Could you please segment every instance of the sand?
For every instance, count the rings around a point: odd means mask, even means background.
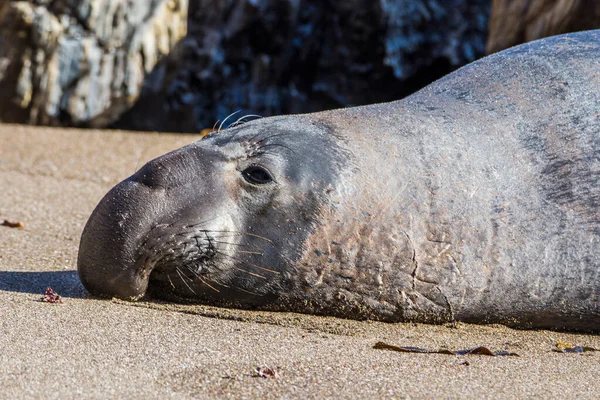
[[[149,300],[136,303],[96,299],[88,295],[77,279],[76,268],[78,241],[88,215],[107,190],[153,157],[196,140],[199,136],[43,128],[0,124],[0,220],[23,221],[24,228],[0,227],[0,398],[14,398],[376,398],[600,398],[600,352],[565,354],[552,351],[559,341],[600,348],[600,336],[543,331],[518,331],[501,326],[396,324],[354,321],[294,314],[239,311],[202,306],[168,304]],[[457,350],[483,346],[495,351],[505,350],[518,353],[520,357],[465,356],[405,353],[372,349],[379,340],[397,346],[418,346],[431,349],[445,348]],[[62,305],[38,301],[48,285],[62,296]],[[278,379],[258,377],[255,368],[277,368]]]

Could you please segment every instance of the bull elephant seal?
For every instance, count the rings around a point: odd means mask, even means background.
[[[600,331],[600,30],[540,40],[482,59],[444,78],[402,101],[303,115],[266,118],[219,132],[154,160],[111,190],[96,207],[83,232],[78,259],[78,273],[85,287],[92,293],[136,300],[147,291],[158,296],[242,308],[295,311],[352,318],[392,321],[505,323],[511,326]]]

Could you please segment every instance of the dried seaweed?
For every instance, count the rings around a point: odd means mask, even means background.
[[[24,227],[24,223],[21,221],[13,222],[6,220],[5,219],[1,225],[4,226],[12,228],[22,228]]]
[[[396,346],[387,344],[383,342],[378,342],[372,347],[375,349],[381,349],[399,352],[417,353],[434,354],[459,355],[475,355],[498,356],[520,356],[516,353],[505,351],[499,351],[493,352],[488,348],[482,346],[470,349],[462,350],[436,349],[428,349],[410,346]]]
[[[56,303],[63,303],[61,296],[56,293],[51,287],[48,287],[41,298],[40,299],[41,302]]]
[[[278,379],[279,375],[277,371],[277,367],[272,368],[268,367],[256,367],[255,371],[254,371],[256,375],[253,376],[257,377],[268,378]]]

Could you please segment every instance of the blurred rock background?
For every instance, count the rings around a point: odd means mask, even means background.
[[[270,115],[308,112],[399,99],[452,70],[484,54],[490,0],[340,0],[332,1],[312,0],[198,0],[190,3],[188,22],[189,32],[182,44],[184,55],[175,72],[174,82],[165,90],[159,92],[148,90],[138,104],[115,125],[122,128],[179,131],[213,127],[214,122],[237,110],[242,114]]]
[[[459,67],[484,55],[486,51],[491,52],[547,35],[596,27],[600,17],[598,2],[589,0],[194,0],[85,0],[0,0],[0,121],[65,126],[104,127],[144,130],[191,132],[210,127],[231,113],[269,115],[307,112],[399,99]]]
[[[0,117],[1,121],[35,124],[75,126],[104,127],[114,122],[137,101],[148,76],[159,73],[158,63],[174,50],[187,33],[187,0],[45,0],[17,1],[1,0],[0,5]]]

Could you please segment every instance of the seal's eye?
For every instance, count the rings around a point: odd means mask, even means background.
[[[269,183],[275,181],[270,172],[263,167],[258,165],[252,165],[242,171],[242,175],[247,182],[254,184],[260,185]]]

